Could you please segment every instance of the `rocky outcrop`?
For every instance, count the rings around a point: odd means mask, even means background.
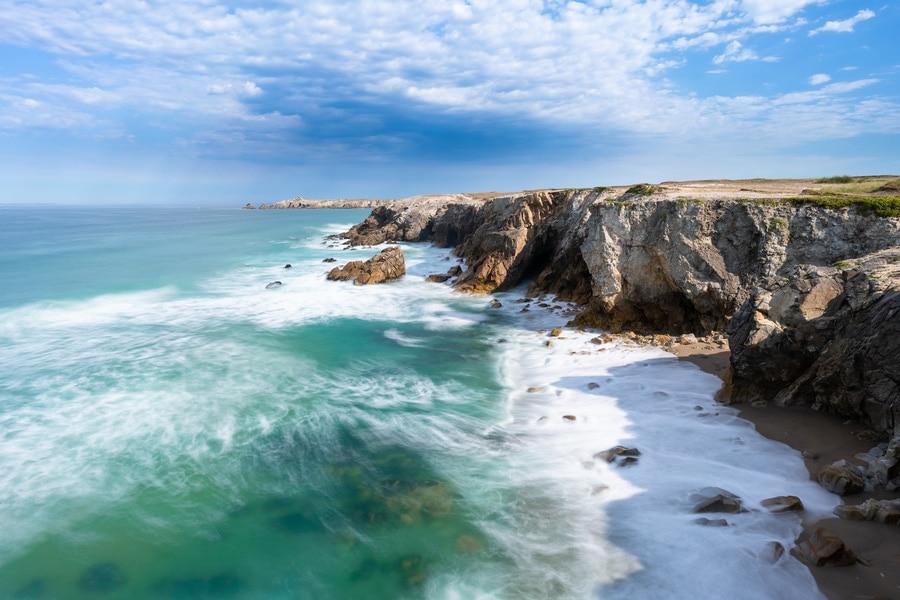
[[[758,291],[748,298],[734,316],[728,328],[732,370],[729,384],[731,401],[773,400],[780,405],[806,403],[870,423],[880,430],[894,432],[900,409],[900,248],[891,248],[832,267],[797,266],[791,273],[791,281],[769,291]]]
[[[459,290],[484,294],[530,282],[528,296],[548,292],[584,306],[573,324],[620,332],[709,335],[727,329],[733,357],[727,389],[733,401],[775,400],[782,404],[809,402],[848,416],[863,418],[882,431],[893,429],[900,398],[900,339],[897,253],[900,246],[900,219],[878,217],[854,206],[831,210],[818,205],[765,199],[688,198],[659,196],[657,186],[637,186],[627,189],[547,190],[484,198],[465,195],[417,197],[376,207],[365,221],[341,236],[354,245],[379,244],[387,241],[430,242],[453,249],[467,264],[453,283]]]
[[[476,227],[478,222],[478,209],[484,202],[463,194],[454,195],[422,196],[409,198],[377,206],[363,222],[352,227],[348,232],[336,236],[345,239],[352,245],[376,245],[388,242],[414,242],[431,241],[442,247],[452,247],[464,240]]]
[[[557,294],[565,299],[586,302],[589,297],[589,273],[579,250],[584,237],[584,226],[587,220],[589,206],[595,195],[585,191],[563,190],[537,192],[496,198],[485,204],[480,211],[478,227],[456,249],[457,254],[466,260],[468,267],[457,280],[456,286],[463,291],[486,293],[510,288],[530,278],[535,278],[534,288]]]
[[[378,254],[366,261],[351,261],[343,267],[336,267],[327,274],[327,280],[353,280],[356,285],[363,285],[381,283],[398,279],[406,274],[405,258],[399,246],[391,246],[384,249]]]

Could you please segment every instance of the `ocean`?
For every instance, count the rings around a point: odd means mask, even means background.
[[[759,505],[764,498],[792,494],[802,498],[809,519],[830,514],[838,499],[810,482],[798,452],[762,437],[732,409],[713,402],[719,381],[663,351],[596,339],[598,332],[550,331],[567,323],[573,308],[552,298],[525,300],[523,289],[483,297],[464,295],[425,279],[458,263],[448,250],[406,243],[407,277],[374,287],[325,280],[331,266],[374,255],[374,248],[347,249],[328,237],[366,218],[367,210],[247,211],[233,208],[0,206],[0,598],[461,599],[812,599],[821,597],[808,570],[787,553],[801,529],[799,514],[770,514]],[[741,497],[747,513],[703,516],[728,522],[700,525],[691,508],[706,487],[720,487]],[[607,462],[599,453],[620,444],[641,451],[635,462]]]

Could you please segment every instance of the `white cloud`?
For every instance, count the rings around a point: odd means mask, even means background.
[[[846,33],[853,32],[855,25],[859,23],[873,18],[876,16],[874,12],[867,9],[859,11],[856,15],[845,20],[840,20],[828,21],[821,27],[810,31],[808,35],[812,36],[822,32]]]
[[[248,97],[256,97],[260,96],[264,93],[262,89],[256,84],[254,82],[246,81],[243,85],[242,90],[244,95]]]
[[[713,63],[718,65],[727,62],[742,62],[752,60],[759,60],[758,56],[753,50],[743,47],[739,41],[733,40],[726,46],[725,50],[722,54],[718,55],[713,58]]]
[[[55,111],[72,126],[104,127],[103,105],[122,107],[183,131],[183,143],[210,146],[240,139],[246,148],[252,135],[279,140],[274,126],[302,128],[320,118],[345,119],[349,114],[336,106],[359,104],[455,115],[492,113],[590,130],[655,133],[692,128],[713,135],[721,129],[747,127],[778,103],[793,104],[789,93],[777,98],[698,99],[690,96],[692,82],[671,81],[683,64],[724,45],[708,74],[723,74],[728,63],[779,60],[753,50],[781,30],[797,31],[799,13],[821,0],[626,0],[590,2],[556,1],[554,16],[542,13],[545,3],[537,0],[437,0],[425,4],[408,0],[369,0],[363,3],[310,0],[231,10],[219,0],[122,0],[100,3],[77,0],[31,0],[0,11],[0,41],[57,56],[66,86],[55,80],[34,88],[23,77],[0,82],[8,94],[40,102],[41,110],[28,112],[23,106],[14,113],[18,128],[50,122]],[[823,96],[796,96],[794,100],[816,110],[823,106]],[[368,112],[349,115],[360,121],[378,119]]]
[[[831,80],[831,76],[824,74],[815,74],[810,77],[809,80],[810,85],[814,85],[815,86],[820,85],[826,83]]]
[[[824,0],[743,0],[741,7],[750,17],[754,23],[763,25],[783,23],[787,19],[800,12],[808,5],[822,4]]]

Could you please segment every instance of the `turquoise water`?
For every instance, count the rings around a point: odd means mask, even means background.
[[[516,303],[520,294],[499,295],[505,307],[491,310],[486,298],[463,296],[423,278],[456,263],[444,250],[405,245],[409,275],[398,283],[364,287],[324,280],[331,257],[340,263],[372,255],[373,249],[347,250],[325,237],[365,218],[366,211],[248,211],[224,209],[0,207],[0,598],[620,598],[655,597],[690,598],[725,587],[727,597],[775,597],[748,593],[743,577],[811,598],[819,597],[807,572],[789,557],[774,566],[756,557],[770,540],[791,541],[799,522],[743,515],[732,535],[694,525],[685,500],[696,487],[727,484],[745,498],[791,492],[803,463],[787,449],[770,445],[725,409],[701,420],[695,406],[711,404],[717,382],[660,352],[591,343],[592,335],[573,332],[551,340],[543,329],[566,322],[565,304]],[[592,455],[626,439],[642,446],[642,470],[615,469]],[[828,505],[811,490],[804,503]],[[760,462],[767,458],[780,464],[775,475]],[[678,456],[677,469],[657,457]]]

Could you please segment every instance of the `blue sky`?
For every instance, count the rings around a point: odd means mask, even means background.
[[[397,197],[425,193],[592,186],[702,178],[789,177],[900,173],[900,7],[895,3],[860,0],[430,0],[321,0],[226,3],[218,0],[0,0],[0,202],[269,202],[292,197]]]

